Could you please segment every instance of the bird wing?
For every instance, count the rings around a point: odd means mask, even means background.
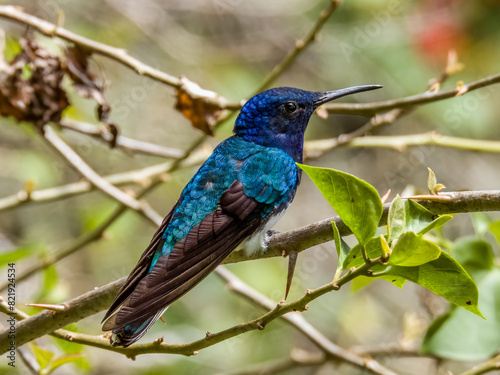
[[[102,321],[103,322],[109,318],[124,302],[133,292],[138,283],[146,276],[152,260],[157,249],[163,241],[162,238],[164,232],[169,223],[177,204],[176,204],[163,220],[160,226],[155,233],[150,243],[143,253],[141,257],[136,265],[129,275],[125,283],[121,288],[105,315]],[[109,330],[105,327],[103,327],[103,330]]]
[[[110,324],[105,324],[104,330],[121,328],[132,322],[152,316],[183,295],[213,271],[234,248],[262,225],[262,215],[258,207],[262,205],[255,199],[246,195],[241,181],[236,180],[219,199],[216,210],[209,214],[199,223],[192,228],[189,234],[176,243],[170,253],[159,258],[148,274],[150,264],[161,237],[162,226],[156,233],[151,244],[145,252],[127,280],[105,318],[106,320],[118,307],[122,305],[115,318],[110,320]]]
[[[227,149],[217,148],[185,188],[179,201],[163,222],[106,314],[103,329],[117,331],[131,323],[149,320],[153,322],[162,310],[197,284],[211,272],[245,239],[259,230],[273,214],[273,210],[280,211],[293,199],[300,175],[294,161],[282,151],[266,149],[261,153],[263,147],[230,137],[226,142],[236,143],[228,155]],[[186,226],[193,221],[198,223],[186,230]],[[221,188],[224,193],[217,195]]]

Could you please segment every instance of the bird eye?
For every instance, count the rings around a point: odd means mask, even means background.
[[[283,104],[283,108],[285,112],[290,114],[295,112],[298,108],[298,107],[297,103],[293,102],[294,101],[290,101]]]

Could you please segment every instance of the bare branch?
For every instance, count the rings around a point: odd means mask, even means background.
[[[125,348],[114,348],[110,346],[108,341],[103,338],[97,338],[91,344],[82,339],[81,343],[119,352],[132,356],[148,353],[175,353],[189,355],[197,351],[245,332],[257,329],[263,329],[266,324],[287,313],[294,311],[303,311],[308,303],[326,293],[337,289],[354,278],[365,273],[367,269],[376,263],[367,263],[352,272],[343,276],[334,283],[327,284],[306,294],[302,298],[290,303],[280,304],[270,311],[259,318],[225,330],[194,342],[186,344],[166,344],[158,342],[150,344],[140,344]],[[65,325],[82,319],[105,309],[111,302],[118,289],[124,282],[124,278],[62,304],[71,306],[71,312],[44,311],[29,318],[16,331],[19,345],[30,341],[41,335],[47,334]],[[265,253],[258,256],[248,257],[240,253],[232,254],[224,263],[276,256],[281,256],[282,252],[291,249],[301,251],[312,246],[332,240],[331,221],[335,221],[341,235],[345,236],[350,234],[350,230],[337,218],[333,218],[285,233],[273,235],[268,249]],[[500,210],[500,191],[476,191],[472,192],[452,192],[438,195],[448,199],[441,201],[417,201],[429,209],[432,213],[438,214]],[[0,354],[7,350],[7,333],[4,329],[0,334]],[[379,225],[385,225],[389,204],[384,206],[384,214]],[[74,334],[74,342],[80,342],[78,334]],[[377,258],[369,262],[379,262]]]
[[[387,124],[391,124],[401,117],[411,112],[412,108],[400,109],[398,108],[383,114],[375,114],[366,124],[352,132],[347,134],[342,134],[336,138],[306,142],[304,146],[304,159],[313,158],[318,158],[326,152],[343,145],[349,145],[351,141],[353,141],[367,134],[376,127]]]
[[[345,114],[355,114],[368,116],[372,116],[377,113],[399,108],[405,108],[434,102],[463,95],[468,92],[496,84],[500,82],[500,74],[495,74],[452,89],[434,92],[426,91],[424,93],[397,99],[368,103],[358,103],[354,104],[334,103],[323,105],[330,113]]]
[[[355,138],[351,139],[345,143],[341,144],[338,138],[323,139],[305,142],[304,153],[312,157],[316,157],[320,154],[342,145],[343,146],[353,148],[391,148],[403,152],[406,148],[414,146],[436,146],[454,148],[473,151],[491,152],[500,153],[500,141],[486,140],[479,140],[448,136],[433,131],[425,133],[418,134],[387,136],[368,136]]]
[[[14,6],[0,6],[0,16],[32,27],[36,29],[47,36],[52,37],[56,36],[76,44],[87,50],[95,52],[121,63],[137,72],[139,75],[143,75],[154,79],[174,87],[180,87],[180,80],[176,77],[170,75],[145,64],[137,59],[129,55],[125,50],[107,45],[81,36],[52,23],[46,21],[26,13],[19,8]]]
[[[116,136],[116,143],[115,147],[134,152],[168,158],[174,158],[176,159],[184,157],[184,151],[178,149],[166,147],[151,143],[137,140],[120,135]],[[65,118],[61,120],[57,125],[63,128],[91,136],[99,140],[109,143],[113,138],[113,136],[105,126],[94,125],[73,120]]]
[[[124,213],[125,213],[128,207],[122,204],[113,211],[111,215],[107,218],[97,227],[93,230],[84,234],[68,245],[57,251],[51,254],[46,259],[37,262],[33,265],[26,267],[22,267],[16,276],[16,281],[19,282],[24,280],[38,272],[54,264],[68,256],[83,248],[94,241],[101,239],[105,231]],[[146,194],[163,180],[161,176],[160,176],[148,182],[150,183],[138,193],[137,195],[138,199]],[[156,226],[160,225],[162,218],[154,211],[150,208],[148,208],[148,215],[144,217],[149,219],[152,224]],[[6,281],[0,283],[0,292],[8,287],[8,282]]]
[[[369,268],[381,262],[381,258],[375,258],[341,277],[337,281],[325,285],[314,290],[308,290],[302,298],[290,303],[280,303],[271,310],[258,318],[213,334],[207,334],[205,338],[187,344],[170,344],[164,343],[160,340],[147,344],[138,344],[125,348],[116,348],[110,345],[109,341],[101,337],[94,337],[91,341],[87,335],[72,334],[72,342],[80,343],[125,354],[129,357],[149,353],[171,353],[189,355],[196,354],[200,350],[244,333],[254,330],[262,330],[270,322],[288,313],[295,311],[305,311],[308,303],[331,291],[336,290],[359,275],[366,275]],[[111,303],[120,286],[125,282],[125,277],[119,280],[61,304],[67,307],[64,311],[45,310],[22,321],[16,326],[16,344],[20,346],[39,337],[52,332],[72,322],[78,321],[103,310]],[[0,354],[5,353],[9,348],[10,343],[8,328],[0,332]]]
[[[339,359],[345,362],[370,371],[376,374],[395,374],[371,358],[359,356],[335,344],[308,322],[300,312],[292,312],[282,316],[282,318],[307,337],[331,358]],[[276,303],[244,283],[238,278],[224,267],[218,267],[215,272],[228,284],[228,288],[259,306],[267,310],[272,310]]]
[[[471,369],[460,374],[461,375],[479,375],[494,371],[495,370],[500,370],[500,354],[482,364],[476,366]]]
[[[331,224],[334,220],[342,237],[352,234],[349,228],[341,221],[339,217],[333,217],[283,233],[277,233],[272,236],[270,240],[269,245],[265,253],[248,256],[242,252],[233,252],[223,263],[230,263],[270,257],[277,257],[282,256],[283,251],[287,252],[292,249],[300,252],[311,247],[333,240],[333,236]],[[471,191],[440,193],[437,197],[445,196],[451,199],[445,202],[421,200],[416,201],[434,213],[439,215],[444,214],[486,211],[500,211],[500,190],[492,190],[490,191]],[[378,226],[386,225],[387,215],[390,204],[384,204],[384,213]]]
[[[43,135],[50,145],[56,150],[81,174],[91,182],[94,186],[124,205],[140,213],[153,221],[161,222],[161,218],[155,211],[151,210],[145,202],[140,202],[108,182],[104,179],[84,162],[82,158],[56,134],[50,126],[45,125],[43,129]]]
[[[22,190],[17,193],[0,199],[0,211],[11,209],[23,204],[30,203],[39,203],[62,199],[72,196],[89,192],[96,188],[89,181],[84,180],[78,182],[41,190],[36,190],[28,192]],[[147,185],[150,180],[174,170],[173,163],[169,161],[140,169],[101,177],[108,182],[116,186],[130,184]],[[192,153],[189,157],[185,158],[178,164],[178,168],[190,167],[202,163],[210,155],[210,150],[206,149],[202,149]]]
[[[303,367],[321,366],[327,362],[330,361],[327,356],[320,352],[316,353],[311,353],[295,348],[293,348],[290,354],[290,358],[269,361],[264,363],[253,364],[243,370],[237,371],[230,371],[222,374],[225,375],[253,375],[257,374],[262,375],[273,375],[288,370],[297,369]]]

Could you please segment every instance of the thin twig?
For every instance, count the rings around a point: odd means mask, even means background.
[[[331,360],[327,356],[320,352],[316,353],[304,352],[306,351],[295,348],[290,352],[290,358],[274,360],[269,361],[265,363],[255,363],[251,365],[243,370],[229,371],[217,375],[274,375],[289,370],[296,370],[303,367],[315,367],[320,366]]]
[[[436,146],[454,148],[473,151],[489,152],[500,153],[500,141],[488,140],[477,140],[443,135],[433,131],[420,134],[385,136],[367,136],[352,139],[341,145],[345,147],[356,148],[390,148],[403,152],[406,148],[416,146]],[[305,143],[304,151],[305,155],[316,158],[319,153],[323,153],[331,150],[336,147],[340,146],[338,138],[325,139],[309,141]]]
[[[94,186],[122,204],[143,215],[153,221],[157,221],[161,222],[161,219],[155,211],[151,210],[145,202],[140,202],[108,182],[104,179],[89,166],[83,160],[74,150],[59,137],[49,125],[45,125],[43,129],[43,136],[52,147],[57,151],[83,176],[91,182]]]
[[[460,374],[458,375],[479,375],[487,373],[496,370],[500,370],[500,354],[485,362],[479,365],[475,366],[471,369]]]
[[[49,37],[58,37],[78,45],[88,51],[96,53],[116,61],[133,70],[140,75],[148,77],[173,87],[180,88],[182,84],[182,80],[144,63],[131,55],[124,49],[114,47],[84,37],[59,26],[24,12],[19,7],[7,5],[5,6],[0,6],[0,17],[15,21],[32,27]],[[241,108],[241,102],[230,103],[220,97],[214,99],[207,96],[206,101],[215,103],[219,108],[232,110]]]
[[[442,91],[433,92],[425,91],[424,93],[397,99],[377,102],[348,104],[342,103],[332,103],[322,106],[331,113],[344,114],[355,114],[359,115],[372,116],[377,113],[399,108],[405,108],[434,102],[463,95],[466,93],[485,87],[500,83],[500,74],[495,74],[469,83],[462,86]]]
[[[343,147],[358,148],[390,148],[403,152],[407,147],[418,146],[434,146],[447,147],[475,151],[500,153],[500,141],[486,140],[477,140],[443,135],[436,132],[427,132],[429,133],[389,136],[367,136],[353,139],[342,145]],[[33,190],[29,194],[24,190],[6,197],[0,198],[0,211],[11,209],[27,203],[39,203],[62,199],[92,191],[94,187],[88,180],[78,182],[40,190]],[[139,183],[143,184],[149,180],[167,172],[172,166],[172,162],[166,162],[131,171],[111,175],[102,177],[108,182],[116,186]],[[307,141],[304,147],[305,158],[316,158],[320,154],[339,146],[338,138]],[[200,164],[208,157],[209,151],[203,149],[193,154],[178,167],[189,167]]]
[[[166,147],[155,144],[149,142],[141,141],[120,135],[116,136],[116,142],[115,147],[134,152],[168,158],[172,158],[176,159],[184,157],[185,152],[179,149]],[[105,126],[94,125],[66,118],[61,120],[57,125],[63,128],[91,136],[104,142],[109,143],[113,136],[110,133]]]
[[[401,117],[411,112],[412,108],[404,108],[402,109],[398,108],[382,114],[376,114],[364,125],[350,133],[338,135],[338,138],[307,142],[304,146],[304,159],[313,158],[318,158],[326,152],[331,150],[337,147],[349,144],[352,141],[359,139],[367,134],[375,128],[382,125],[391,124]],[[326,141],[319,144],[323,147],[317,147],[316,142],[320,142],[322,141]],[[317,148],[313,148],[315,144]]]
[[[200,350],[244,333],[254,330],[263,330],[266,325],[285,314],[295,311],[304,311],[308,303],[331,291],[336,290],[359,275],[366,275],[369,268],[380,263],[380,258],[376,258],[339,278],[335,283],[326,284],[314,290],[308,290],[304,296],[291,303],[280,303],[271,310],[260,317],[216,333],[210,334],[199,340],[184,344],[168,344],[158,340],[152,343],[144,344],[136,344],[126,348],[112,347],[107,339],[101,336],[91,338],[87,335],[73,333],[70,341],[125,354],[130,357],[148,353],[171,353],[189,355],[196,354]],[[118,289],[124,283],[125,277],[115,282],[99,288],[61,304],[67,307],[64,311],[45,310],[18,323],[16,327],[16,344],[20,346],[37,338],[50,333],[66,325],[102,311],[110,304]],[[0,331],[0,354],[4,353],[9,349],[10,341],[8,337],[8,329]]]
[[[272,235],[266,252],[252,255],[247,255],[242,251],[238,252],[234,252],[225,259],[224,263],[232,263],[254,259],[258,259],[270,257],[281,257],[284,251],[286,254],[291,248],[300,252],[317,245],[333,240],[333,236],[331,222],[334,220],[342,237],[352,234],[350,230],[339,217],[332,217],[283,233],[276,233]],[[444,202],[421,200],[416,201],[437,215],[445,214],[474,212],[485,211],[500,211],[500,190],[492,190],[490,191],[468,191],[440,193],[439,196],[446,196],[448,200]],[[384,211],[379,226],[386,225],[388,211],[391,203],[384,204]]]
[[[0,211],[11,209],[27,203],[38,203],[45,202],[67,198],[75,195],[82,194],[92,191],[95,187],[87,180],[77,182],[41,190],[35,190],[27,192],[23,189],[16,193],[0,199]],[[173,163],[170,161],[139,169],[101,177],[108,182],[117,186],[131,184],[147,185],[149,180],[173,171]],[[211,150],[202,149],[192,153],[189,157],[185,158],[178,164],[178,168],[192,167],[201,163],[209,156]]]
[[[345,362],[377,374],[395,374],[369,357],[358,356],[334,343],[325,336],[307,321],[300,312],[294,312],[281,316],[282,318],[307,337],[331,358],[339,359]],[[218,267],[215,272],[220,277],[227,283],[229,289],[267,310],[273,309],[276,303],[249,286],[238,278],[224,267]]]
[[[81,249],[87,245],[97,240],[101,239],[106,230],[122,215],[126,212],[127,206],[121,204],[98,226],[90,232],[84,234],[68,245],[46,257],[45,259],[30,266],[25,266],[20,268],[16,275],[16,282],[20,282],[28,278],[38,272],[54,264]],[[160,176],[159,178],[153,180],[136,195],[141,198],[162,180]],[[159,226],[161,222],[161,217],[156,213],[152,215],[147,216],[154,225]],[[8,287],[8,282],[3,280],[0,284],[0,292]]]
[[[52,23],[46,21],[26,13],[16,6],[0,6],[0,16],[32,27],[36,29],[47,36],[52,37],[56,36],[76,44],[87,50],[100,54],[121,63],[137,72],[139,75],[143,75],[154,79],[176,88],[180,87],[180,79],[152,67],[131,56],[123,49],[110,46],[81,36]]]
[[[335,284],[331,283],[309,292],[301,298],[293,302],[279,305],[258,319],[236,326],[191,343],[185,344],[172,345],[159,343],[134,345],[128,348],[114,348],[109,345],[109,341],[101,337],[97,337],[88,342],[87,335],[74,334],[74,341],[126,354],[132,356],[148,353],[173,353],[189,355],[197,351],[242,333],[257,329],[262,329],[271,321],[289,312],[296,311],[303,311],[308,302],[343,285],[357,276],[365,273],[369,267],[380,260],[375,259],[338,279]],[[97,289],[75,299],[64,303],[71,305],[72,313],[65,316],[69,312],[44,311],[29,318],[16,332],[20,342],[27,342],[68,324],[94,314],[107,308],[119,288],[125,282],[125,278]],[[260,256],[249,257],[238,253],[227,259],[225,263],[254,259],[261,257],[280,256],[283,251],[292,248],[300,251],[315,245],[332,240],[331,221],[336,221],[339,232],[343,236],[350,234],[350,230],[336,217],[286,233],[278,234],[272,236],[268,250]],[[476,191],[474,192],[451,192],[446,194],[452,200],[441,202],[418,201],[435,214],[487,211],[500,211],[500,191]],[[7,333],[3,330],[0,334],[0,353],[7,349]],[[385,225],[389,205],[385,205],[384,212],[380,225]],[[77,314],[72,310],[78,310]]]

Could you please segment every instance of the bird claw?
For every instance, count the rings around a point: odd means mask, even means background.
[[[264,250],[269,246],[270,241],[272,237],[273,236],[281,232],[273,230],[268,230],[264,235],[262,242]]]

